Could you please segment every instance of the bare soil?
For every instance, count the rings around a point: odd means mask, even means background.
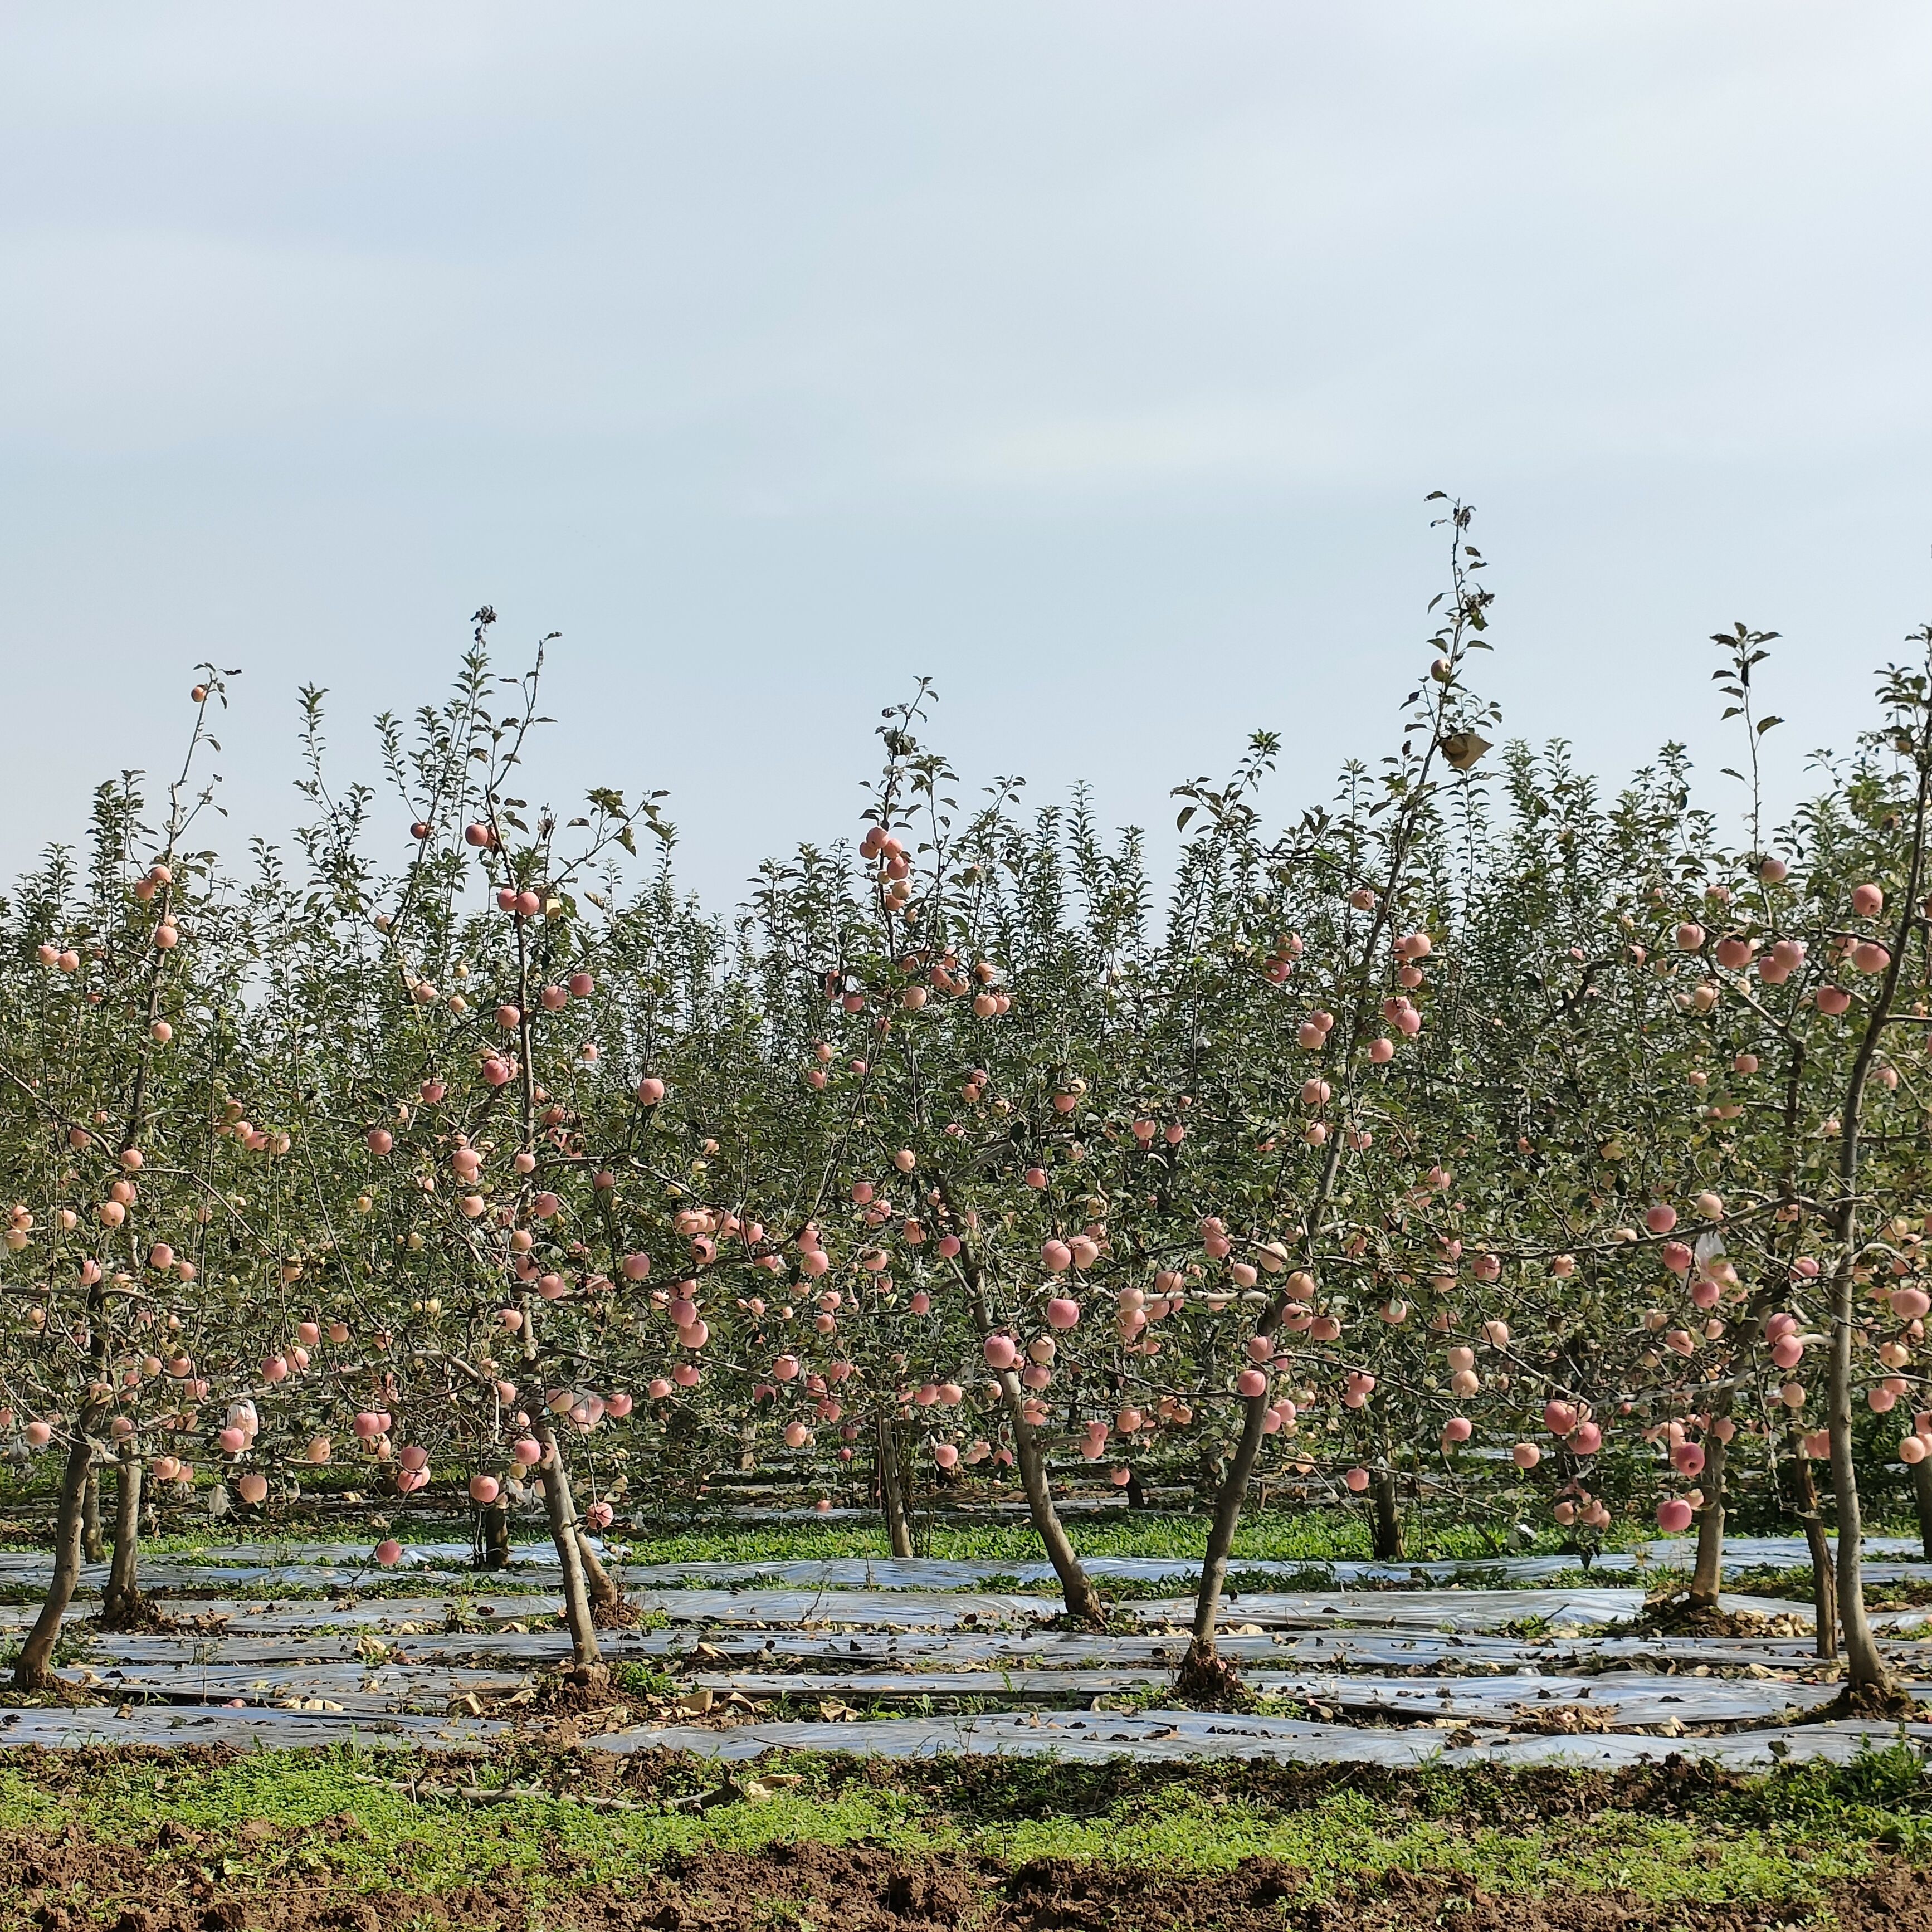
[[[1172,1932],[1401,1932],[1450,1925],[1463,1932],[1750,1932],[1828,1919],[1841,1932],[1932,1932],[1932,1873],[1902,1865],[1830,1890],[1826,1904],[1661,1904],[1618,1891],[1513,1895],[1396,1871],[1341,1898],[1299,1903],[1306,1875],[1296,1868],[1260,1858],[1217,1875],[1139,1871],[1057,1858],[1008,1868],[961,1856],[907,1856],[866,1848],[808,1844],[671,1856],[660,1870],[632,1885],[547,1889],[540,1900],[520,1888],[466,1886],[447,1894],[338,1892],[322,1884],[269,1891],[224,1880],[214,1868],[142,1869],[139,1858],[127,1858],[110,1895],[102,1896],[101,1848],[15,1836],[0,1841],[0,1856],[26,1888],[22,1924],[63,1932],[377,1932],[400,1924],[445,1926],[465,1932],[520,1932],[539,1922],[550,1932],[598,1932],[638,1925],[658,1932],[761,1932],[808,1924],[852,1932],[1121,1932],[1142,1927]],[[74,1904],[76,1898],[99,1899],[98,1910]]]

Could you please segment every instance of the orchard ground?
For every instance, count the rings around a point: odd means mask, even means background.
[[[637,1620],[604,1633],[609,1684],[574,1686],[553,1549],[521,1542],[507,1569],[474,1568],[460,1518],[393,1509],[404,1559],[378,1569],[367,1540],[332,1540],[329,1504],[272,1531],[178,1521],[150,1546],[146,1572],[166,1627],[134,1634],[98,1631],[84,1596],[64,1645],[58,1688],[0,1708],[0,1925],[116,1928],[679,1926],[1932,1926],[1932,1726],[1834,1720],[1840,1666],[1814,1657],[1801,1539],[1735,1538],[1728,1635],[1670,1631],[1645,1609],[1681,1582],[1687,1546],[1653,1541],[1598,1554],[1553,1546],[1500,1555],[1466,1528],[1417,1522],[1408,1563],[1373,1564],[1358,1520],[1318,1510],[1251,1515],[1237,1556],[1226,1642],[1249,1690],[1240,1711],[1188,1711],[1171,1696],[1204,1528],[1196,1515],[1115,1509],[1090,1496],[1080,1534],[1110,1607],[1106,1631],[1068,1628],[1029,1528],[993,1514],[922,1517],[923,1556],[894,1561],[876,1516],[632,1525],[603,1544]],[[1868,1539],[1873,1606],[1893,1669],[1909,1683],[1932,1679],[1932,1571],[1915,1536]],[[10,1635],[30,1612],[47,1559],[24,1519],[0,1562]]]

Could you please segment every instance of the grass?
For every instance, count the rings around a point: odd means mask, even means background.
[[[833,1558],[889,1560],[889,1550],[881,1530],[868,1523],[724,1525],[634,1533],[628,1539],[633,1562],[656,1563],[706,1561],[748,1564]],[[1367,1526],[1349,1517],[1322,1511],[1251,1511],[1243,1520],[1235,1541],[1234,1561],[1282,1561],[1314,1564],[1371,1556]],[[1081,1520],[1070,1531],[1081,1556],[1202,1558],[1209,1526],[1202,1515],[1149,1510]],[[1024,1522],[958,1523],[934,1518],[926,1524],[924,1555],[938,1559],[1006,1564],[1036,1563],[1044,1560],[1038,1538]],[[1466,1526],[1445,1521],[1413,1538],[1406,1560],[1497,1560],[1499,1553],[1490,1540]],[[1558,1534],[1538,1539],[1537,1552],[1556,1553],[1562,1547]]]
[[[716,1562],[743,1564],[836,1558],[890,1560],[883,1524],[862,1522],[756,1524],[714,1522],[698,1526],[644,1526],[622,1534],[636,1562]],[[1372,1555],[1366,1523],[1340,1513],[1300,1510],[1250,1512],[1236,1538],[1234,1558],[1321,1563]],[[1201,1514],[1148,1510],[1081,1518],[1070,1530],[1081,1556],[1201,1558],[1209,1526]],[[1040,1539],[1025,1522],[957,1522],[938,1516],[926,1520],[923,1555],[940,1559],[1011,1564],[1042,1562]],[[259,1525],[228,1532],[166,1536],[143,1542],[143,1554],[218,1559],[224,1546],[242,1542],[274,1550],[332,1540],[327,1528]],[[1496,1560],[1501,1553],[1492,1540],[1466,1526],[1446,1520],[1418,1526],[1405,1560]],[[460,1540],[466,1526],[460,1518],[427,1519],[397,1512],[389,1517],[389,1532],[403,1542]],[[1560,1551],[1562,1538],[1554,1530],[1538,1540],[1534,1554]],[[364,1546],[365,1529],[340,1538],[347,1552]],[[24,1547],[45,1546],[30,1539],[10,1539]],[[534,1526],[518,1526],[519,1535],[536,1536]]]
[[[628,1534],[636,1561],[756,1562],[835,1558],[886,1559],[890,1549],[881,1522],[756,1523],[715,1520],[640,1523]],[[386,1498],[370,1498],[360,1517],[324,1516],[172,1527],[142,1545],[152,1555],[218,1556],[223,1546],[245,1542],[274,1550],[338,1541],[352,1551],[372,1537],[379,1517],[400,1541],[464,1541],[470,1534],[471,1517]],[[1366,1514],[1345,1505],[1249,1510],[1238,1531],[1234,1558],[1319,1563],[1372,1556]],[[1075,1509],[1069,1532],[1082,1556],[1202,1557],[1208,1522],[1202,1511],[1078,1511],[1077,1498],[1062,1499]],[[1519,1550],[1494,1532],[1452,1512],[1412,1510],[1408,1516],[1404,1562],[1498,1560],[1510,1555],[1576,1554],[1564,1531],[1546,1524]],[[1023,1520],[974,1522],[935,1514],[922,1518],[927,1555],[937,1558],[1000,1562],[1039,1562],[1042,1555],[1037,1537]],[[1622,1521],[1601,1546],[1605,1552],[1642,1552],[1654,1534],[1645,1522]],[[0,1522],[0,1548],[45,1548],[44,1526]],[[1916,1520],[1868,1524],[1868,1534],[1917,1537]],[[0,1480],[0,1496],[19,1509],[28,1501],[23,1487]],[[524,1519],[514,1527],[520,1538],[538,1535],[537,1522]],[[1751,1528],[1790,1532],[1790,1523],[1769,1520]],[[36,1495],[34,1504],[44,1513],[50,1498]]]
[[[1470,1881],[1504,1894],[1622,1888],[1651,1901],[1811,1903],[1889,1856],[1932,1852],[1932,1783],[1922,1756],[1900,1746],[1868,1753],[1847,1766],[1796,1768],[1749,1780],[1696,1767],[1637,1774],[1423,1771],[1409,1774],[1303,1771],[1264,1764],[1061,1766],[1046,1760],[970,1760],[904,1764],[800,1754],[758,1768],[799,1776],[797,1785],[689,1810],[662,1804],[719,1786],[723,1773],[692,1759],[636,1762],[562,1753],[502,1760],[472,1772],[397,1753],[218,1753],[188,1761],[136,1754],[24,1754],[0,1762],[0,1831],[140,1850],[153,1877],[212,1876],[239,1890],[296,1882],[431,1896],[472,1884],[546,1894],[634,1880],[680,1858],[800,1843],[871,1847],[914,1858],[934,1852],[1012,1866],[1045,1858],[1205,1876],[1262,1857],[1297,1868],[1305,1897],[1336,1898],[1396,1872]],[[458,1799],[448,1785],[474,1774],[483,1782],[542,1791],[486,1807]],[[0,1920],[12,1924],[24,1903],[14,1879],[0,1874]],[[420,1801],[394,1786],[421,1774],[446,1786]],[[84,1904],[112,1923],[110,1886],[90,1888]],[[616,1791],[640,1808],[613,1811],[579,1800]]]
[[[1901,1745],[1862,1752],[1842,1768],[1817,1765],[1789,1767],[1770,1778],[1750,1781],[1730,1796],[1723,1809],[1726,1820],[1758,1826],[1793,1827],[1897,1847],[1915,1858],[1932,1855],[1932,1769],[1925,1757]]]
[[[1332,1898],[1353,1885],[1393,1870],[1473,1879],[1492,1892],[1533,1893],[1556,1874],[1574,1889],[1629,1888],[1649,1899],[1704,1901],[1816,1897],[1822,1881],[1861,1874],[1872,1864],[1869,1848],[1845,1841],[1809,1847],[1802,1862],[1758,1830],[1714,1836],[1702,1825],[1608,1810],[1585,1822],[1559,1821],[1531,1831],[1464,1828],[1451,1819],[1399,1816],[1400,1809],[1354,1792],[1338,1792],[1310,1811],[1282,1813],[1264,1803],[1174,1788],[1150,1801],[1124,1801],[1096,1820],[1030,1821],[980,1832],[981,1847],[1014,1862],[1048,1856],[1149,1864],[1191,1872],[1228,1871],[1248,1858],[1269,1857],[1304,1869],[1311,1894]]]
[[[1791,1598],[1809,1604],[1814,1600],[1815,1579],[1812,1567],[1804,1564],[1787,1568],[1758,1567],[1745,1569],[1726,1578],[1724,1588],[1727,1592]],[[1914,1576],[1900,1580],[1876,1580],[1867,1576],[1863,1586],[1866,1606],[1870,1610],[1923,1607],[1932,1603],[1932,1579]]]
[[[710,1850],[751,1850],[776,1841],[865,1842],[912,1849],[921,1832],[910,1802],[856,1790],[832,1794],[802,1787],[762,1803],[728,1803],[702,1813],[610,1814],[558,1796],[479,1807],[454,1801],[420,1802],[369,1779],[407,1775],[408,1763],[334,1750],[316,1754],[262,1751],[242,1755],[219,1768],[94,1757],[85,1789],[49,1792],[21,1765],[0,1763],[0,1828],[52,1834],[75,1827],[103,1844],[156,1846],[155,1857],[190,1872],[212,1868],[230,1880],[272,1881],[322,1876],[362,1891],[398,1887],[430,1895],[473,1883],[542,1888],[548,1876],[563,1868],[576,1885],[613,1881],[660,1866],[674,1854]],[[164,1820],[176,1843],[155,1845]],[[0,1878],[0,1913],[12,1904]],[[694,1773],[698,1789],[716,1780]]]

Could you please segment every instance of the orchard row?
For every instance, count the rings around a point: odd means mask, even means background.
[[[85,856],[55,851],[11,900],[0,972],[0,1157],[10,1211],[0,1263],[0,1438],[58,1493],[56,1580],[17,1670],[43,1679],[74,1586],[87,1486],[110,1471],[118,1500],[108,1618],[138,1622],[143,1485],[271,1509],[348,1463],[361,1494],[446,1496],[500,1549],[510,1502],[536,1492],[557,1546],[578,1662],[618,1598],[584,1534],[731,1456],[782,1456],[824,1494],[865,1478],[904,1547],[909,1485],[1016,1474],[1075,1618],[1102,1613],[1054,1494],[1054,1470],[1081,1458],[1126,1484],[1180,1471],[1206,1488],[1212,1523],[1187,1670],[1210,1684],[1227,1557],[1255,1484],[1314,1502],[1358,1498],[1394,1555],[1405,1496],[1555,1520],[1586,1544],[1633,1513],[1700,1538],[1693,1601],[1715,1602],[1729,1485],[1774,1479],[1805,1526],[1857,1684],[1885,1688],[1859,1585],[1860,1482],[1913,1480],[1932,1511],[1932,1405],[1918,1362],[1928,1311],[1932,704],[1922,667],[1884,675],[1872,734],[1792,822],[1726,839],[1674,747],[1612,799],[1554,751],[1494,750],[1474,680],[1490,601],[1457,510],[1448,590],[1390,757],[1282,831],[1264,822],[1258,790],[1283,748],[1261,734],[1228,782],[1181,787],[1180,848],[1160,910],[1138,832],[1103,837],[1084,801],[1026,815],[1010,786],[970,803],[927,732],[929,692],[890,712],[860,836],[769,863],[729,921],[679,895],[658,802],[598,788],[573,814],[526,802],[542,660],[520,680],[490,674],[483,620],[450,700],[377,728],[387,790],[332,785],[309,692],[298,836],[238,866],[201,844],[220,674],[196,685],[188,757],[149,827],[133,782],[101,788]],[[1756,762],[1760,637],[1723,638],[1724,684]],[[1834,1575],[1815,1467],[1840,1531]]]

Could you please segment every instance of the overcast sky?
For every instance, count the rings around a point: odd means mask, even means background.
[[[0,5],[0,651],[8,669],[0,872],[79,830],[96,778],[176,757],[194,662],[243,667],[221,760],[236,828],[278,832],[291,821],[296,687],[326,684],[345,769],[367,768],[368,716],[437,695],[486,600],[507,662],[557,629],[544,790],[561,800],[592,782],[670,788],[689,880],[724,902],[766,852],[851,828],[879,710],[928,672],[943,694],[938,735],[969,778],[1020,771],[1043,799],[1085,776],[1112,818],[1172,824],[1171,784],[1227,767],[1255,725],[1286,734],[1282,813],[1325,793],[1339,759],[1385,749],[1442,572],[1424,494],[1472,500],[1498,602],[1489,680],[1514,733],[1564,735],[1612,776],[1684,736],[1722,794],[1708,633],[1738,617],[1785,634],[1771,669],[1774,783],[1795,796],[1811,746],[1847,742],[1868,715],[1870,674],[1932,610],[1931,14],[1920,0],[981,0],[969,8],[874,0],[143,5]]]

